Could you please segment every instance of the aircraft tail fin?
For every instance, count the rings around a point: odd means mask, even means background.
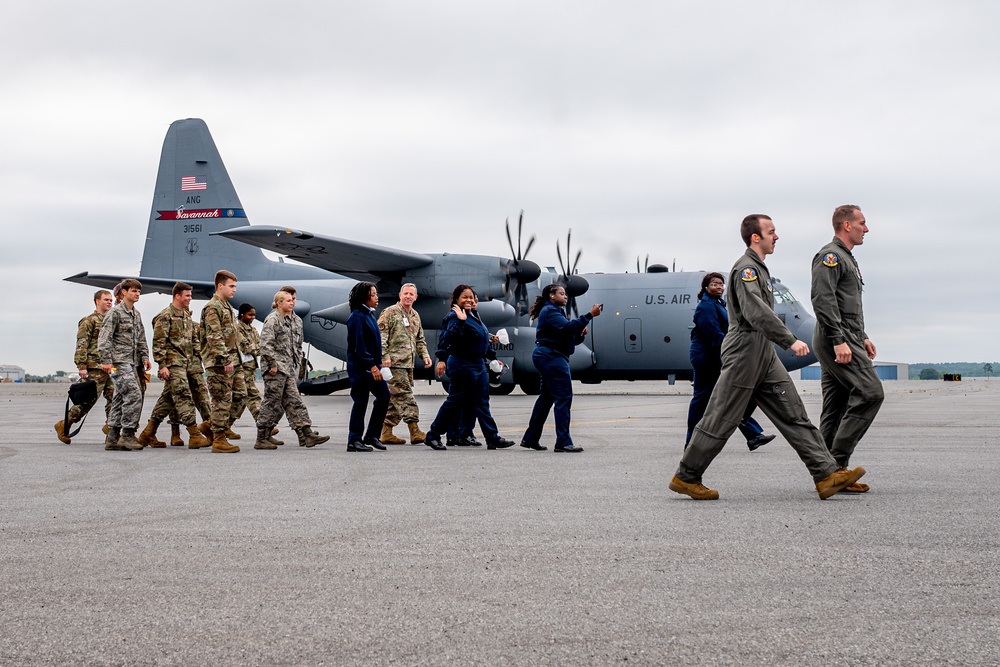
[[[211,233],[249,225],[249,221],[206,123],[199,118],[174,121],[168,129],[162,149],[142,261],[140,277],[174,278],[182,280],[211,281],[219,269],[235,272],[240,280],[260,280],[319,277],[316,269],[275,262],[266,258],[260,249],[219,236]]]

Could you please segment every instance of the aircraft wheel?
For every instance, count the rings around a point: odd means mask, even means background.
[[[518,384],[522,391],[527,395],[538,395],[540,392],[541,379],[539,375],[526,375],[519,379]]]
[[[495,386],[490,384],[489,391],[490,395],[508,395],[514,390],[515,386],[513,383],[503,383]]]

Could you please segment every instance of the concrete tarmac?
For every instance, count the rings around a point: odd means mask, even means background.
[[[51,425],[62,416],[66,385],[0,385],[0,665],[560,665],[565,664],[1000,665],[1000,564],[998,418],[1000,379],[957,382],[886,382],[887,401],[851,463],[866,466],[871,493],[819,501],[806,469],[782,438],[751,454],[737,432],[704,478],[722,497],[716,502],[695,502],[666,489],[681,454],[690,386],[648,382],[575,386],[573,434],[584,454],[554,454],[551,417],[546,452],[392,445],[387,452],[347,453],[345,439],[350,400],[346,395],[305,398],[317,430],[334,438],[315,449],[299,448],[286,424],[279,435],[288,443],[274,451],[255,451],[249,414],[237,424],[242,452],[229,456],[178,448],[124,452],[103,451],[102,402],[71,446],[58,443]],[[519,442],[534,399],[517,393],[492,399],[493,412],[505,436]],[[440,388],[420,384],[418,398],[426,428],[443,397]],[[797,383],[813,421],[819,418],[820,382]],[[161,385],[150,386],[143,415],[147,417]]]

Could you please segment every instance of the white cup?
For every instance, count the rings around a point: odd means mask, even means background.
[[[489,367],[494,373],[498,373],[503,369],[503,364],[498,360],[495,359],[489,362]]]
[[[383,381],[387,381],[391,380],[392,376],[392,370],[388,367],[381,367],[380,371]]]
[[[506,329],[499,329],[496,333],[500,343],[503,345],[509,344],[509,337],[508,333]]]

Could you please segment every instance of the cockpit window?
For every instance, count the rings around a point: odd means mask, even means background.
[[[795,297],[791,293],[787,288],[780,284],[776,284],[773,292],[775,305],[783,303],[792,303],[796,301]]]

